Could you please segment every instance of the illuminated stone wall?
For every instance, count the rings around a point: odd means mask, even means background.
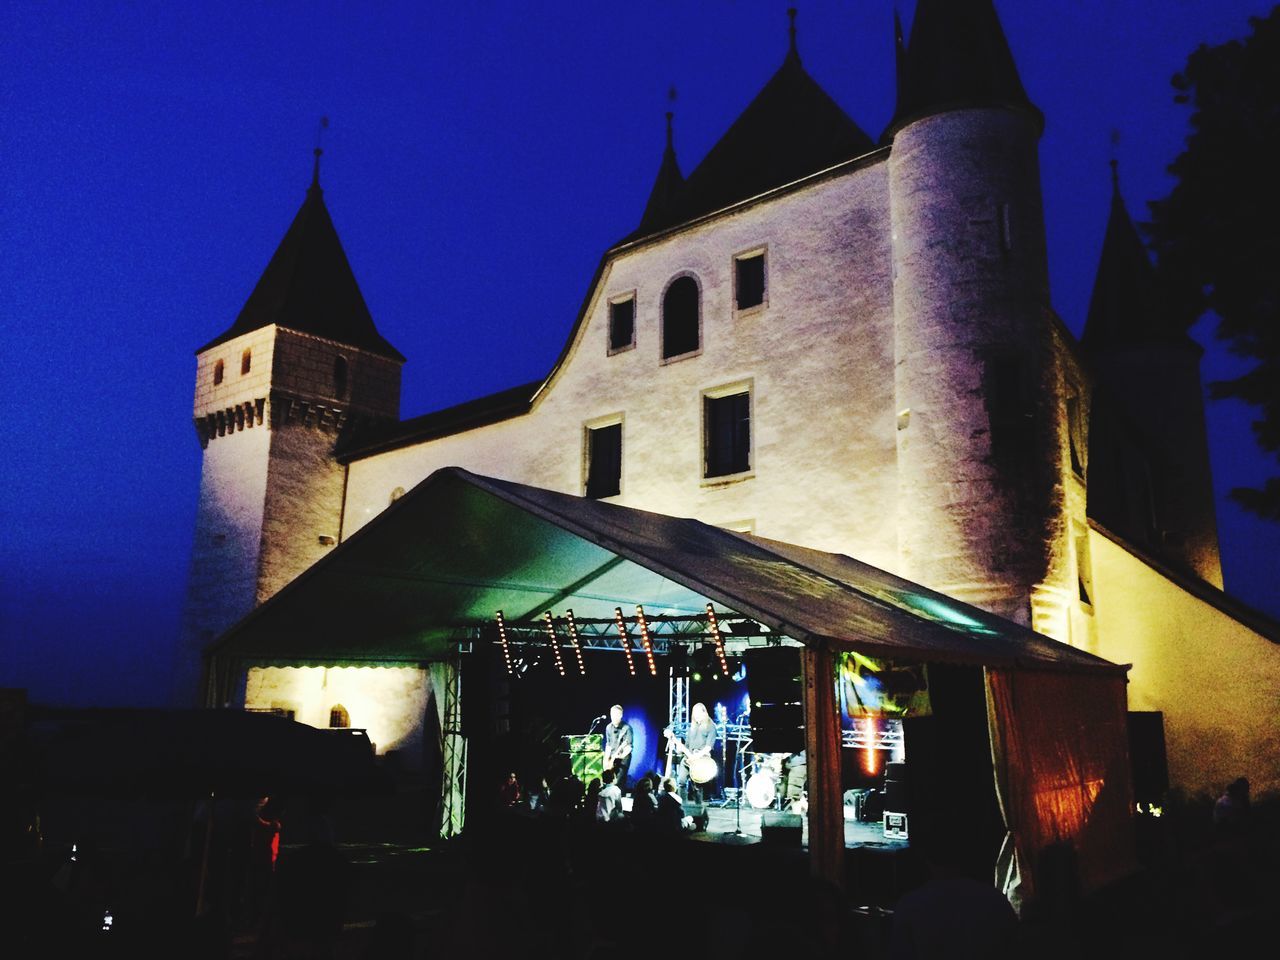
[[[245,707],[249,709],[281,709],[292,712],[297,721],[321,728],[329,727],[330,710],[341,705],[348,713],[351,727],[365,729],[379,756],[396,751],[405,770],[419,770],[422,764],[424,719],[429,700],[429,683],[426,669],[413,667],[254,667],[249,670],[245,686]]]
[[[599,418],[622,416],[623,474],[619,503],[724,525],[748,523],[761,535],[842,552],[890,569],[897,566],[891,274],[886,164],[878,162],[619,254],[605,270],[564,365],[527,416],[357,461],[350,468],[344,537],[385,509],[395,488],[409,489],[434,470],[449,464],[574,495],[584,493],[584,429]],[[750,384],[752,395],[752,474],[726,482],[703,480],[702,393],[733,384]],[[702,348],[698,355],[665,363],[660,358],[660,301],[669,282],[680,274],[693,274],[701,288]],[[734,255],[762,247],[767,251],[767,305],[739,313],[733,297]],[[635,349],[608,355],[608,301],[633,290],[637,299]]]
[[[1171,782],[1192,793],[1217,794],[1230,780],[1247,775],[1255,796],[1280,792],[1280,654],[1275,643],[1208,602],[1198,598],[1095,529],[1090,538],[1097,595],[1098,653],[1118,663],[1130,663],[1129,709],[1163,711]]]

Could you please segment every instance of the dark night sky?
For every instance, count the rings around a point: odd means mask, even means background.
[[[198,486],[200,450],[190,419],[195,349],[231,324],[304,196],[318,117],[328,114],[323,177],[329,207],[380,331],[406,355],[403,415],[414,415],[536,378],[549,368],[567,335],[601,251],[636,225],[660,158],[666,91],[677,86],[677,149],[686,174],[779,65],[786,49],[785,2],[482,4],[48,4],[9,1],[0,14],[0,184],[3,454],[0,460],[0,685],[24,685],[42,702],[159,703],[178,628]],[[998,5],[1027,90],[1048,118],[1041,150],[1054,305],[1074,331],[1083,321],[1107,212],[1112,129],[1118,129],[1122,182],[1135,216],[1170,187],[1164,170],[1186,135],[1186,109],[1173,105],[1169,78],[1197,44],[1243,36],[1265,0],[1006,0]],[[878,137],[893,108],[891,4],[890,2],[800,3],[799,46],[807,69],[866,130]],[[1249,436],[1247,407],[1217,402],[1208,407],[1227,590],[1276,616],[1280,527],[1253,520],[1220,495],[1232,486],[1258,482],[1267,466]],[[1203,330],[1206,381],[1233,370],[1230,356]]]

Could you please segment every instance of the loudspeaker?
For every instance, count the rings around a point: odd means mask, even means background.
[[[691,817],[697,830],[706,831],[709,820],[709,815],[707,811],[707,805],[705,802],[683,801],[682,804],[684,816]]]
[[[761,838],[763,843],[772,843],[797,847],[802,847],[803,818],[796,814],[773,810],[765,810],[762,815],[761,826]]]
[[[793,647],[748,648],[744,654],[748,692],[751,703],[750,719],[755,752],[763,753],[796,753],[805,749],[800,650]]]
[[[744,652],[748,689],[753,702],[776,703],[799,702],[802,698],[802,682],[799,647],[763,647],[759,648],[749,648]]]

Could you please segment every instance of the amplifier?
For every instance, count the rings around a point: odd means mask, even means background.
[[[803,818],[796,814],[771,810],[765,810],[762,815],[761,826],[761,842],[798,847],[802,847]]]

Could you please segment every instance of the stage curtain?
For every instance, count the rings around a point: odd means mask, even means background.
[[[1016,907],[1040,896],[1057,896],[1078,882],[1078,892],[1088,893],[1132,870],[1135,865],[1126,718],[1126,684],[1124,676],[990,668],[985,671],[989,729],[997,793],[1008,833],[997,864],[997,884]]]

